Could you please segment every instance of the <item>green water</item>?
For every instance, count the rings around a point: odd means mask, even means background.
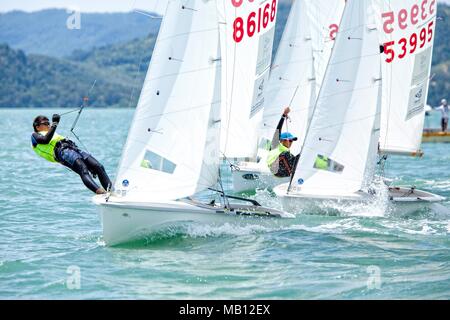
[[[365,208],[339,216],[300,215],[290,226],[272,228],[223,226],[214,228],[195,225],[151,237],[144,241],[114,248],[104,246],[96,207],[90,202],[91,194],[83,185],[76,174],[38,158],[30,148],[31,120],[39,113],[51,115],[54,111],[24,110],[0,110],[0,126],[4,135],[0,141],[0,299],[298,299],[450,299],[450,218],[446,211],[422,213],[407,217],[394,217],[376,208]],[[85,110],[76,130],[90,152],[103,163],[113,178],[132,116],[133,110]],[[393,158],[385,168],[388,176],[450,198],[449,164],[450,160],[450,144],[425,144],[423,148],[426,154],[423,159]],[[267,192],[258,192],[255,197],[263,203],[278,206],[278,202]],[[75,116],[71,115],[62,119],[60,134],[66,134]],[[438,126],[438,114],[432,120]],[[450,208],[448,200],[443,206]],[[226,186],[230,186],[228,174]]]

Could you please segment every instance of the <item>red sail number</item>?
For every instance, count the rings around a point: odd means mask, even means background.
[[[257,12],[251,12],[246,19],[239,17],[236,18],[233,24],[233,37],[234,41],[238,43],[242,41],[246,35],[250,38],[256,34],[261,32],[261,30],[265,29],[269,26],[269,22],[273,22],[275,20],[277,7],[277,0],[272,0],[272,2],[265,4],[264,8],[259,8]],[[232,0],[233,5],[237,7],[237,4],[242,5],[244,0]],[[255,0],[247,0],[252,2]]]

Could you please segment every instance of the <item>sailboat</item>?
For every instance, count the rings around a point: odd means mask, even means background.
[[[310,208],[319,207],[324,200],[347,201],[367,201],[370,197],[369,192],[363,190],[367,180],[373,177],[370,171],[376,161],[376,149],[378,144],[381,106],[381,62],[376,25],[369,25],[368,9],[370,0],[349,0],[345,7],[333,49],[308,129],[297,166],[291,182],[275,187],[274,192],[283,200],[283,205],[294,211],[300,205]]]
[[[380,41],[384,46],[384,56],[382,64],[383,93],[379,152],[384,162],[391,155],[422,157],[424,153],[420,150],[424,125],[430,77],[435,29],[436,25],[437,1],[400,0],[387,2],[380,0],[376,0],[374,8],[378,17]],[[389,190],[390,198],[397,203],[407,203],[412,207],[416,206],[421,207],[444,200],[442,196],[419,190],[414,186],[391,186]]]
[[[336,204],[344,205],[361,203],[366,204],[377,198],[377,191],[371,188],[375,175],[380,136],[385,125],[382,94],[388,85],[382,85],[385,74],[380,55],[378,18],[373,19],[377,11],[368,0],[347,0],[340,27],[315,108],[312,120],[302,148],[301,156],[290,183],[280,185],[273,190],[282,200],[284,209],[292,212],[306,207],[315,211],[325,211]],[[396,208],[403,213],[419,209],[419,206],[426,206],[430,203],[443,200],[443,198],[423,191],[385,187],[389,200],[402,206]],[[389,52],[389,47],[383,45],[383,55]]]
[[[263,118],[260,124],[257,158],[252,161],[240,161],[234,165],[232,172],[233,191],[238,192],[251,191],[257,189],[271,189],[278,185],[289,181],[291,177],[281,178],[273,175],[266,162],[268,152],[284,107],[291,106],[292,110],[289,121],[284,125],[299,139],[291,152],[297,155],[304,139],[306,131],[324,74],[344,7],[345,0],[295,0],[292,4],[289,15],[270,74],[270,79],[264,93],[266,102],[264,106]]]
[[[239,223],[274,224],[273,219],[293,217],[285,212],[263,207],[253,200],[227,196],[222,187],[220,175],[220,160],[221,110],[222,71],[220,49],[218,10],[216,1],[193,0],[187,1],[172,0],[168,2],[152,58],[119,165],[113,192],[93,198],[94,203],[99,206],[104,240],[109,246],[133,240],[164,229],[188,222],[195,222],[208,224]],[[204,201],[196,200],[196,196],[209,190],[220,199],[217,204],[215,198]],[[231,200],[241,200],[236,204],[231,204]],[[219,184],[219,190],[210,190]]]

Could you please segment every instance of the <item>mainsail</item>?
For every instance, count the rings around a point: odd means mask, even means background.
[[[289,128],[299,139],[298,147],[303,142],[307,128],[317,96],[332,49],[345,4],[345,0],[329,0],[325,1],[309,0],[294,0],[271,72],[266,98],[267,102],[265,106],[263,119],[262,142],[259,146],[264,146],[267,140],[271,140],[283,109],[290,105],[292,110],[290,116],[293,125]]]
[[[379,23],[381,42],[384,46],[384,54],[382,66],[383,84],[382,123],[380,137],[380,151],[384,153],[416,156],[422,154],[420,148],[424,123],[424,116],[427,99],[436,22],[437,0],[375,0],[377,8],[382,11],[377,12]]]
[[[314,58],[314,66],[316,78],[316,92],[319,92],[321,87],[325,72],[336,37],[339,30],[339,26],[345,6],[346,0],[305,0],[307,10],[309,27],[312,41],[312,46]]]
[[[290,129],[298,138],[302,143],[316,98],[316,91],[313,54],[311,35],[309,29],[309,21],[305,0],[297,0],[293,2],[287,22],[279,46],[275,60],[271,69],[270,78],[265,94],[267,103],[265,105],[264,111],[260,145],[261,149],[261,156],[267,145],[271,141],[280,118],[283,108],[290,106],[292,110],[290,114],[292,125]]]
[[[321,195],[335,195],[353,193],[361,190],[367,181],[368,171],[376,160],[376,152],[379,136],[381,77],[381,65],[378,41],[378,32],[375,25],[369,23],[371,0],[348,0],[344,12],[334,48],[328,65],[311,122],[290,188],[291,192],[300,191],[304,194]]]
[[[177,199],[192,195],[217,183],[219,162],[219,147],[217,142],[220,135],[220,87],[221,83],[219,37],[216,1],[193,0],[185,1],[169,1],[162,23],[153,55],[120,163],[115,185],[116,190],[127,190],[127,197],[135,199],[156,199],[160,201]]]
[[[256,158],[258,139],[258,130],[261,124],[264,105],[264,89],[268,82],[270,69],[278,1],[274,0],[251,1],[247,0],[224,0],[218,2],[218,6],[222,59],[222,88],[221,151],[227,158]]]

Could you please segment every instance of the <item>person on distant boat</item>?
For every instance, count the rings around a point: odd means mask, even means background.
[[[290,107],[284,109],[284,111],[276,129],[276,131],[272,140],[271,147],[270,151],[267,158],[267,163],[271,171],[275,176],[280,177],[289,177],[292,173],[297,162],[300,155],[295,156],[291,154],[290,149],[294,141],[299,139],[293,135],[289,132],[285,132],[281,133],[284,122],[288,117],[290,111]]]
[[[436,110],[440,110],[442,115],[441,118],[441,124],[442,132],[446,132],[447,131],[449,116],[449,109],[446,98],[441,100],[441,104],[440,106],[436,108]]]
[[[52,118],[52,122],[51,126],[48,118],[42,115],[38,116],[34,119],[33,126],[34,131],[31,137],[32,147],[36,154],[49,161],[59,163],[69,168],[73,171],[79,174],[86,187],[97,194],[104,194],[112,185],[110,180],[103,166],[93,157],[88,153],[79,149],[74,142],[56,133],[56,129],[60,120],[60,115],[54,114]],[[98,186],[91,175],[90,172],[94,175],[98,175],[100,181],[103,188]]]

